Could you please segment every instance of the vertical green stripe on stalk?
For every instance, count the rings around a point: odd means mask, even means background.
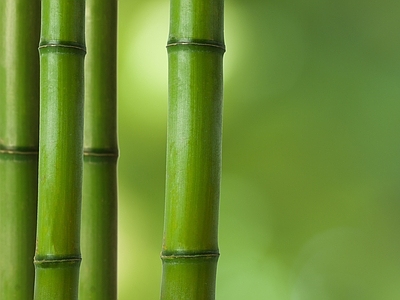
[[[117,35],[117,0],[86,0],[86,41],[88,52],[85,63],[85,108],[84,155],[83,185],[81,246],[82,254],[82,261],[80,277],[79,298],[84,299],[109,300],[117,298],[117,183],[116,166],[118,153],[116,125],[116,57]]]
[[[40,112],[38,214],[37,239],[35,258],[36,277],[35,282],[35,299],[76,299],[78,294],[80,255],[80,214],[82,187],[83,142],[84,58],[85,54],[84,33],[84,22],[85,0],[42,0],[42,22],[40,46]]]
[[[37,44],[39,39],[40,17],[40,1],[16,0],[2,0],[0,4],[0,127],[0,255],[0,299],[33,299],[34,270],[32,262],[35,246],[37,191],[37,167],[39,100],[39,57],[37,51]]]
[[[169,73],[169,88],[166,195],[163,248],[162,252],[163,268],[161,299],[214,299],[217,262],[219,254],[218,245],[218,214],[220,187],[221,155],[223,65],[224,42],[223,37],[223,1],[211,0],[171,0],[171,19],[168,45]]]

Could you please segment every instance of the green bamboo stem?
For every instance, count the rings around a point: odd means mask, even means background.
[[[224,50],[223,25],[223,0],[171,0],[171,19],[168,45],[169,73],[169,90],[166,195],[163,248],[162,253],[163,269],[161,293],[161,299],[214,299],[217,262],[219,254],[217,237],[219,197],[220,188],[222,112],[222,62]]]
[[[37,238],[35,258],[35,290],[34,297],[41,300],[52,299],[78,299],[79,271],[81,258],[80,251],[80,216],[82,185],[83,139],[84,59],[85,53],[84,34],[85,0],[42,0],[42,17],[41,38],[39,47],[40,59],[40,122],[39,145],[39,172]]]
[[[1,39],[0,44],[0,229],[0,292],[0,299],[33,299],[34,270],[32,262],[35,246],[37,191],[37,169],[39,101],[39,59],[37,51],[37,45],[39,38],[40,2],[23,0],[5,0],[0,2],[0,17],[1,21],[0,34]]]
[[[79,299],[117,299],[117,182],[116,167],[118,152],[116,126],[116,60],[117,0],[86,0],[86,40],[88,52],[85,63],[85,118],[83,188],[81,246],[83,258],[81,268],[79,294]]]

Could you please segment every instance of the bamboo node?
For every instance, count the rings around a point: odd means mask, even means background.
[[[18,155],[38,155],[38,151],[36,150],[20,150],[12,149],[0,148],[0,154]]]
[[[52,256],[47,256],[45,257],[35,257],[34,260],[34,265],[38,268],[53,268],[61,266],[59,265],[67,266],[80,265],[81,261],[81,257],[74,256],[68,257],[62,256],[64,257]]]
[[[207,252],[203,253],[177,253],[167,254],[161,253],[161,255],[160,255],[162,260],[179,259],[218,259],[220,255],[220,253],[218,252]]]
[[[166,48],[177,46],[194,46],[211,48],[219,50],[223,52],[227,51],[226,50],[225,46],[223,43],[213,42],[215,41],[201,40],[196,40],[185,39],[181,40],[172,40],[168,41]]]
[[[118,152],[97,152],[90,150],[85,150],[84,148],[84,153],[83,151],[84,156],[104,157],[117,157],[119,156]]]
[[[61,48],[75,50],[82,52],[86,54],[86,47],[77,43],[65,41],[45,41],[41,42],[38,48],[39,50],[49,48]]]

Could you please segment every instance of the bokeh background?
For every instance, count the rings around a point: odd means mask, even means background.
[[[217,280],[217,299],[323,300],[370,299],[389,300],[400,299],[400,2],[369,0],[225,0],[225,33],[226,38],[223,155],[223,167],[220,212],[220,257]],[[165,47],[168,35],[169,5],[167,0],[119,0],[119,137],[120,149],[119,172],[119,300],[159,299],[161,273],[161,249],[163,224],[167,98],[167,55]]]

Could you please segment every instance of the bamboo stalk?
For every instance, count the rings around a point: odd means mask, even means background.
[[[86,0],[86,38],[88,53],[85,64],[85,122],[84,145],[83,197],[82,208],[82,262],[80,278],[79,299],[117,299],[117,180],[116,167],[118,152],[116,126],[116,60],[117,0]]]
[[[39,38],[40,2],[23,0],[5,0],[0,2],[1,25],[0,30],[0,165],[0,255],[0,299],[33,299],[34,270],[32,262],[35,245],[37,191],[37,166],[39,102],[39,59],[37,51],[37,43]]]
[[[170,17],[171,18],[169,40],[167,45],[169,64],[169,87],[166,194],[163,249],[162,250],[163,271],[161,293],[161,299],[214,299],[217,262],[219,255],[217,235],[221,163],[222,99],[222,62],[224,50],[223,25],[223,0],[171,0]]]
[[[84,35],[85,0],[42,0],[42,17],[41,38],[39,47],[40,59],[40,114],[38,212],[37,238],[36,251],[34,260],[36,273],[34,298],[42,300],[51,299],[76,299],[78,295],[80,256],[80,215],[82,187],[83,144],[84,58],[85,54]]]

